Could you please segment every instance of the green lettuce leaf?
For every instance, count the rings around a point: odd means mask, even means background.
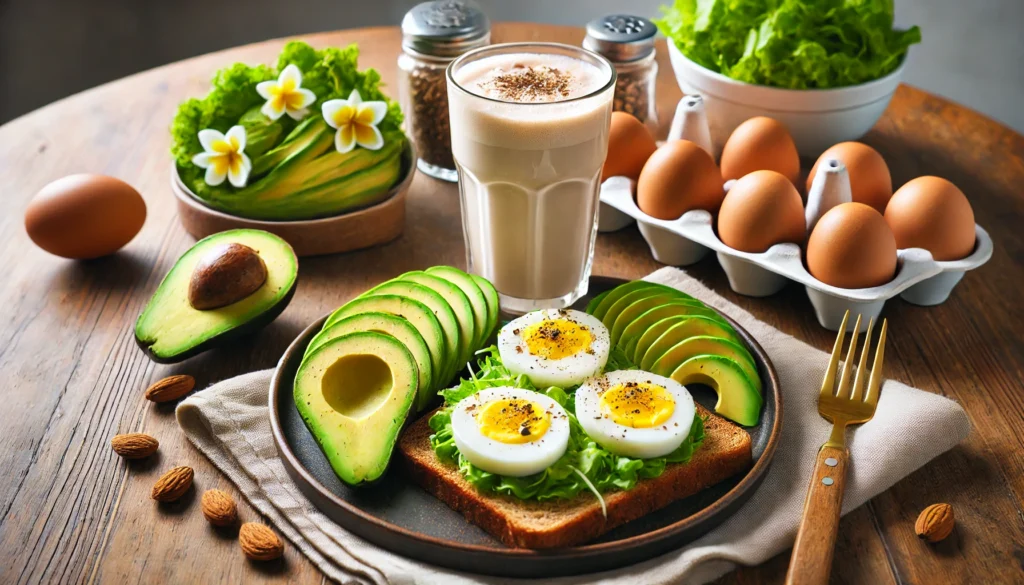
[[[661,31],[692,61],[736,80],[754,84],[795,89],[823,89],[859,84],[883,77],[899,67],[910,45],[921,42],[920,29],[915,26],[905,30],[894,29],[894,0],[676,0],[670,8],[663,8],[663,18],[654,20]]]
[[[696,414],[689,436],[675,451],[664,457],[649,459],[638,459],[616,455],[604,449],[586,435],[575,416],[573,390],[554,387],[538,390],[525,375],[514,375],[502,363],[496,346],[482,350],[477,369],[469,379],[462,379],[458,385],[440,392],[446,404],[431,417],[429,424],[433,431],[430,440],[436,454],[442,460],[456,464],[464,478],[480,491],[512,495],[522,499],[550,500],[572,498],[589,489],[586,483],[577,473],[577,468],[600,492],[631,489],[639,480],[657,477],[663,473],[668,463],[687,463],[704,439],[704,420]],[[507,477],[482,470],[465,459],[455,445],[450,416],[453,407],[461,400],[481,390],[500,386],[512,386],[545,394],[560,404],[567,412],[570,424],[570,437],[566,452],[555,464],[540,473],[524,477]],[[620,350],[612,350],[605,371],[636,368]]]

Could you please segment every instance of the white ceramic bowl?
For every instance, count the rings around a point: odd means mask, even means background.
[[[836,143],[857,139],[864,135],[882,115],[898,85],[906,62],[906,57],[897,69],[885,77],[862,84],[840,88],[819,90],[794,90],[755,85],[731,79],[695,63],[684,56],[670,39],[668,43],[671,62],[680,88],[687,94],[698,94],[703,97],[716,154],[720,152],[727,138],[738,125],[753,116],[769,116],[787,125],[801,155],[814,158]]]

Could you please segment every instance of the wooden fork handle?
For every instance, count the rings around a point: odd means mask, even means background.
[[[848,453],[846,449],[824,446],[819,452],[806,499],[802,519],[795,543],[785,583],[789,585],[824,585],[828,583],[839,522],[845,484]]]

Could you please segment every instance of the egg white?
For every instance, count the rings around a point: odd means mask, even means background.
[[[538,389],[553,386],[564,388],[577,385],[602,371],[607,361],[611,346],[609,330],[596,318],[583,312],[572,310],[541,310],[528,313],[506,324],[499,332],[497,342],[502,363],[515,374],[525,374]],[[522,335],[527,327],[548,319],[555,320],[564,319],[573,321],[588,328],[592,337],[590,348],[592,353],[584,351],[556,360],[532,354]]]
[[[556,462],[566,451],[570,434],[568,417],[564,409],[555,401],[544,394],[514,387],[498,387],[481,391],[457,403],[450,416],[455,443],[461,454],[472,463],[483,470],[500,475],[519,477],[539,473]],[[503,399],[518,399],[531,401],[542,407],[549,414],[550,426],[543,436],[531,442],[516,444],[503,443],[490,438],[481,433],[474,411],[493,401]]]
[[[695,405],[692,397],[685,387],[672,379],[638,370],[620,370],[589,380],[575,391],[575,410],[578,421],[588,436],[608,451],[619,455],[644,459],[664,456],[676,450],[689,435],[695,414]],[[625,382],[650,383],[664,387],[672,396],[675,402],[674,412],[664,424],[650,428],[634,428],[618,424],[600,410],[600,402],[603,391]]]

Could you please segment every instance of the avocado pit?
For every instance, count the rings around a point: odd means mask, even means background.
[[[189,303],[194,309],[202,311],[215,309],[235,303],[253,294],[266,282],[268,273],[265,263],[256,250],[248,246],[234,242],[221,244],[211,248],[198,262],[191,276],[188,292]]]

